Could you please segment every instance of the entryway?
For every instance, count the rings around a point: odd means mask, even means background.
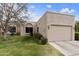
[[[33,34],[33,25],[31,23],[27,23],[25,29],[26,34],[30,34],[31,37]]]
[[[30,33],[31,37],[33,34],[33,28],[31,27],[26,27],[26,33]]]

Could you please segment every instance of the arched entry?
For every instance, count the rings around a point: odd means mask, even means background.
[[[25,29],[26,33],[29,33],[32,37],[33,33],[33,25],[31,23],[27,23]]]

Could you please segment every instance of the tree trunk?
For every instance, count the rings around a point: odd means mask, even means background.
[[[0,36],[2,36],[2,33],[0,28]]]
[[[7,34],[8,33],[4,32],[4,40],[8,39],[7,38]]]
[[[7,27],[4,31],[3,37],[4,35],[4,40],[7,40]]]

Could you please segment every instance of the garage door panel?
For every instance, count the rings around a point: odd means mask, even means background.
[[[71,27],[66,27],[68,26],[64,27],[66,26],[51,26],[50,30],[49,31],[49,41],[56,41],[67,40],[71,40]]]

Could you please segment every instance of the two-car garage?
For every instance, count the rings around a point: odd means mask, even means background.
[[[68,40],[72,40],[72,27],[71,26],[59,25],[52,25],[51,27],[50,25],[49,34],[49,38],[48,36],[50,42],[51,41],[60,41],[63,40],[61,41]]]

